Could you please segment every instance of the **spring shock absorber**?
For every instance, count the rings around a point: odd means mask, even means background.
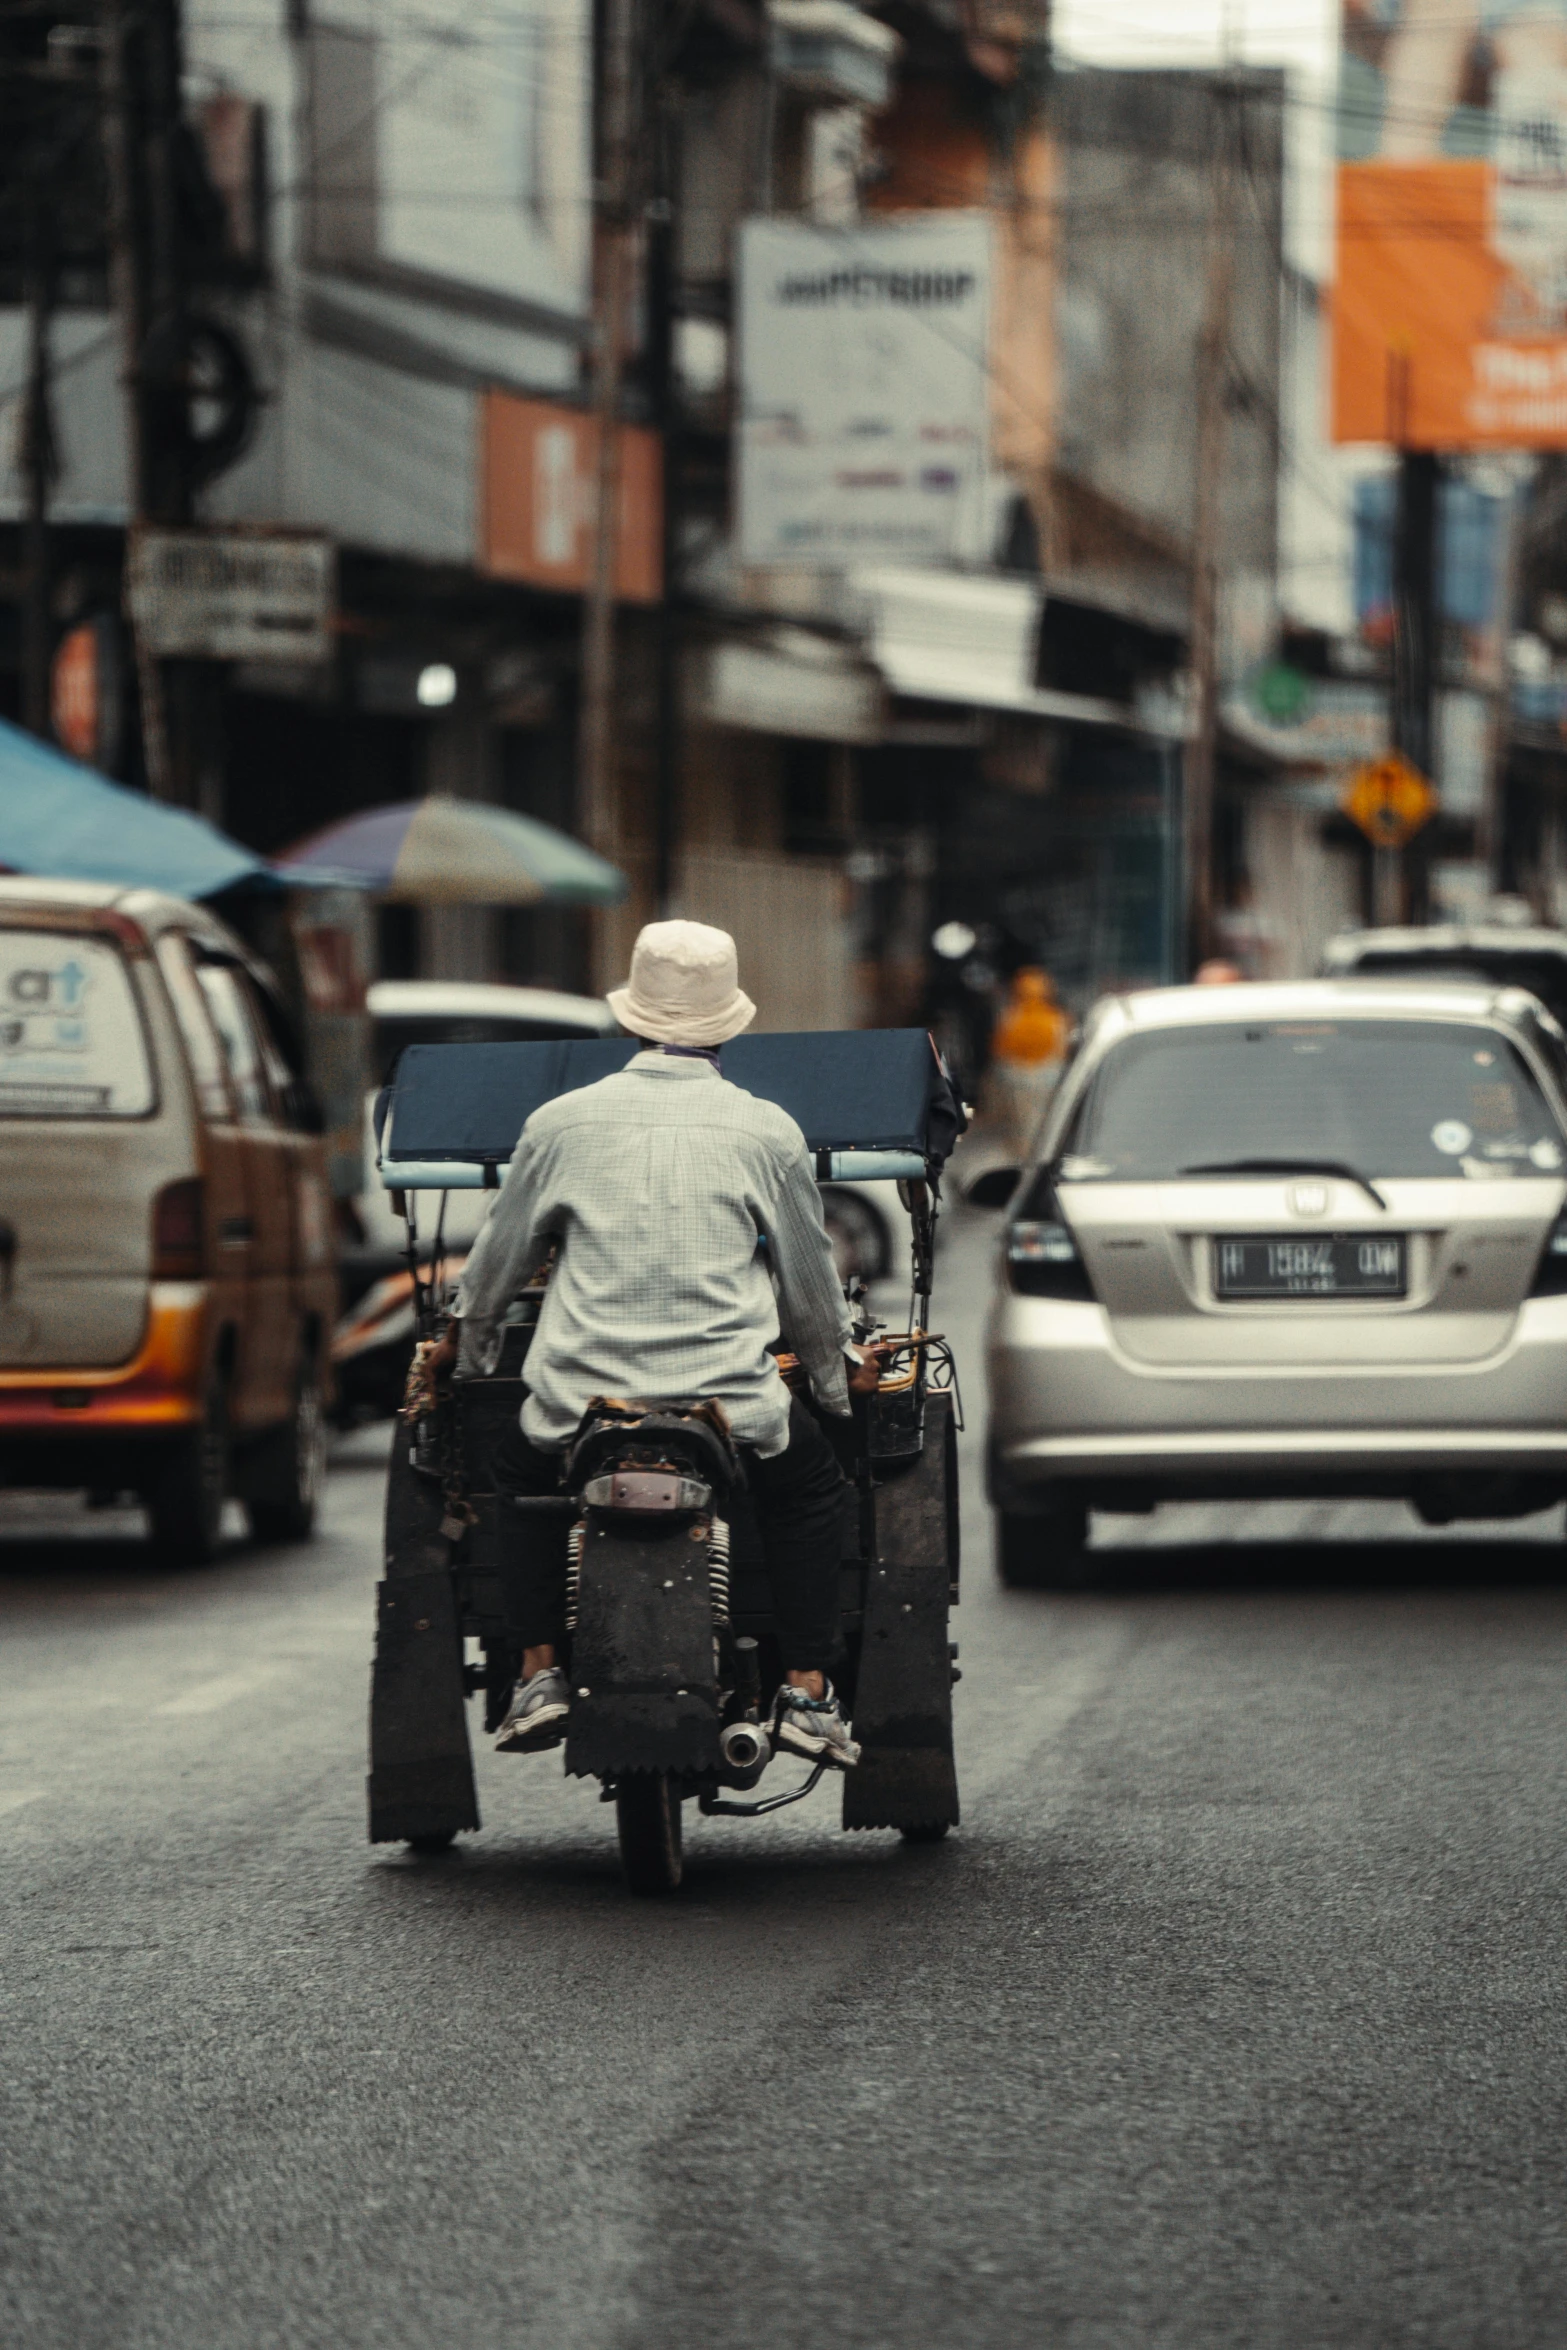
[[[728,1624],[730,1617],[730,1530],[727,1522],[715,1515],[712,1520],[708,1546],[708,1557],[711,1600],[714,1622],[718,1625]]]
[[[586,1519],[578,1518],[568,1532],[566,1583],[565,1625],[568,1633],[575,1632],[577,1620],[581,1562],[586,1534]]]

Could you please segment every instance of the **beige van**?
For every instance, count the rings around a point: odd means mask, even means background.
[[[0,1481],[13,1486],[135,1490],[146,1501],[154,1544],[168,1556],[199,1562],[215,1553],[226,1496],[243,1499],[256,1534],[269,1540],[301,1539],[311,1531],[324,1461],[323,1419],[335,1292],[333,1232],[324,1156],[307,1090],[290,1064],[286,1024],[245,947],[208,912],[170,896],[98,885],[0,878]]]

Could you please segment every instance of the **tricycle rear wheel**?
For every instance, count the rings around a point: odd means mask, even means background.
[[[678,1888],[683,1877],[683,1849],[681,1801],[668,1774],[642,1771],[627,1774],[617,1784],[615,1801],[620,1851],[627,1886],[635,1895],[665,1896]]]

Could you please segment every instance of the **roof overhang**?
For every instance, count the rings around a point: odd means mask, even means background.
[[[1025,579],[883,567],[851,571],[849,587],[867,612],[871,655],[892,692],[906,699],[980,708],[1091,725],[1136,728],[1139,722],[1130,707],[1104,699],[1037,687],[1034,682],[1044,595],[1037,582]]]

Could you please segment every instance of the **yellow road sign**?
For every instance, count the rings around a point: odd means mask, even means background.
[[[1378,848],[1399,849],[1436,814],[1440,801],[1429,780],[1396,750],[1359,766],[1340,802],[1341,808]]]

